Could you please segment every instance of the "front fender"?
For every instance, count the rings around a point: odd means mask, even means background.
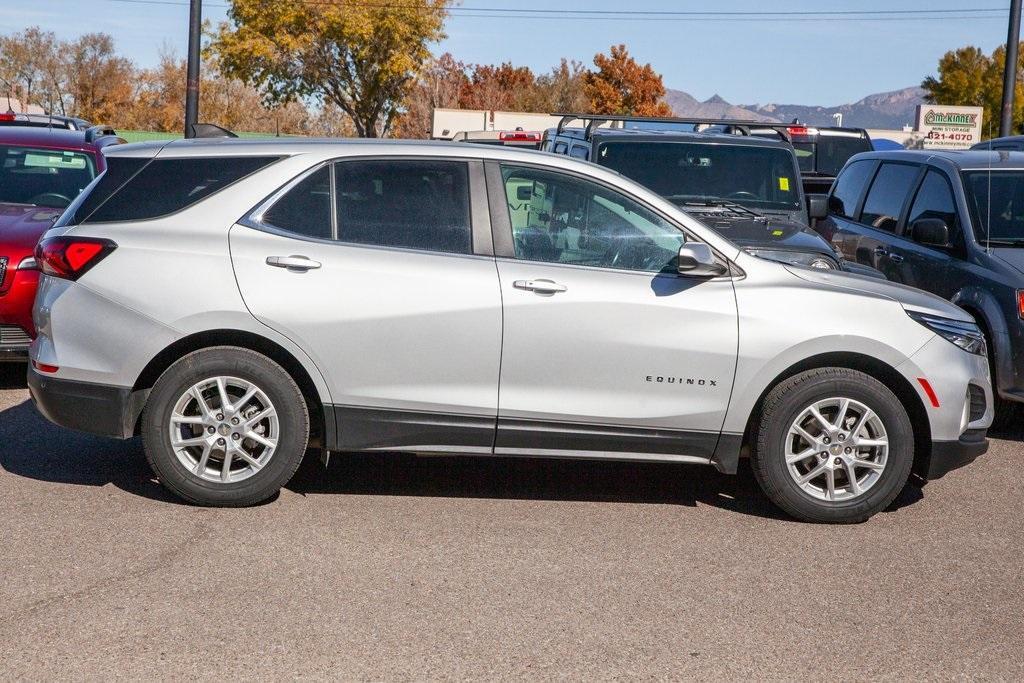
[[[1013,358],[1011,336],[1003,309],[992,293],[977,286],[968,286],[955,293],[951,298],[951,302],[970,312],[988,333],[989,351],[995,373],[992,384],[999,394],[1018,386],[1017,372]]]

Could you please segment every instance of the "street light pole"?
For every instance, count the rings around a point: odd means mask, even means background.
[[[1017,64],[1021,17],[1022,0],[1011,0],[1009,21],[1004,70],[1003,91],[1000,127],[1000,136],[1003,137],[1013,134],[1013,110],[1015,90],[1017,79]]]
[[[194,133],[193,127],[198,121],[200,75],[201,9],[201,0],[191,0],[189,20],[186,93],[185,108],[185,124],[184,131],[185,137],[193,137]]]

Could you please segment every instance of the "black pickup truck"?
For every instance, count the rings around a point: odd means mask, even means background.
[[[821,269],[840,269],[880,278],[876,270],[843,260],[830,244],[811,228],[811,219],[824,217],[828,213],[824,195],[805,196],[794,148],[788,143],[755,135],[716,130],[683,130],[670,126],[679,120],[614,116],[565,114],[557,127],[546,131],[540,149],[587,160],[617,171],[650,188],[752,254],[772,260]],[[639,127],[601,127],[608,121]],[[574,120],[585,121],[584,128],[567,126]]]

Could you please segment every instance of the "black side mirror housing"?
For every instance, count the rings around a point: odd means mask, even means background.
[[[947,225],[941,219],[933,218],[923,218],[914,222],[911,226],[911,236],[914,241],[924,245],[944,247],[949,245],[949,230]]]
[[[827,217],[828,213],[828,199],[827,195],[821,194],[808,194],[806,199],[809,218],[812,220],[823,219]]]

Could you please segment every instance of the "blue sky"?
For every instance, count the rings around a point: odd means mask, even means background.
[[[872,93],[913,85],[934,72],[939,57],[947,50],[969,43],[989,51],[1006,40],[1006,14],[999,13],[985,19],[943,18],[939,20],[831,21],[771,21],[615,20],[570,20],[554,18],[471,17],[466,12],[447,21],[448,38],[434,51],[449,51],[462,61],[488,63],[511,61],[543,72],[564,56],[590,63],[595,53],[624,42],[639,61],[651,63],[664,76],[665,86],[684,90],[703,100],[717,93],[732,103],[787,103],[833,105],[850,102]],[[171,4],[134,4],[120,0],[0,0],[0,33],[10,33],[34,24],[68,38],[90,30],[111,33],[120,51],[141,66],[154,64],[163,45],[184,56],[188,10],[186,0],[160,0]],[[612,10],[818,10],[919,10],[997,8],[1009,5],[1005,0],[932,0],[926,3],[907,0],[780,0],[774,4],[755,0],[723,0],[696,2],[661,0],[560,0],[556,3],[539,0],[463,0],[462,7]],[[204,16],[216,22],[224,19],[226,0],[204,0]]]

